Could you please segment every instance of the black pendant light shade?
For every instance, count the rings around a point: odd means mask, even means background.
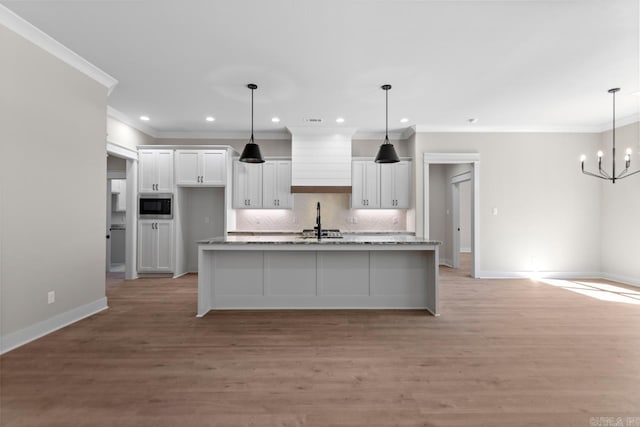
[[[239,159],[240,162],[251,163],[264,163],[265,161],[262,155],[259,146],[254,142],[253,121],[254,111],[253,95],[253,91],[258,88],[256,84],[248,84],[247,86],[251,91],[251,136],[249,142],[245,146],[241,155]]]
[[[386,105],[386,128],[385,139],[383,143],[380,147],[375,160],[376,163],[396,163],[400,161],[398,156],[393,145],[389,142],[388,135],[388,92],[393,86],[386,84],[380,87],[385,91]]]

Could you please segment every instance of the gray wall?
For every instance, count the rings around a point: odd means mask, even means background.
[[[154,139],[150,136],[108,115],[107,120],[107,141],[130,149],[135,150],[138,145],[148,145],[154,143]]]
[[[416,197],[416,233],[423,235],[423,153],[475,152],[480,154],[480,270],[487,273],[532,271],[532,260],[536,263],[539,271],[564,272],[600,272],[601,183],[581,174],[578,160],[581,153],[597,151],[601,141],[600,134],[560,133],[418,133],[415,141]],[[492,216],[492,207],[498,208],[498,216]]]
[[[605,181],[600,182],[602,189],[602,237],[601,242],[602,270],[613,278],[640,285],[640,173],[617,182],[613,184]],[[635,123],[616,130],[616,145],[618,153],[616,166],[618,170],[625,164],[623,159],[626,148],[633,148],[631,170],[640,170],[640,123]],[[612,136],[610,131],[603,134],[601,140],[601,148],[605,154],[603,166],[607,171],[611,171],[611,156]],[[591,171],[596,167],[594,150],[583,152],[588,158],[586,165]],[[592,177],[593,181],[600,181]]]
[[[3,337],[84,305],[105,298],[105,269],[106,173],[105,148],[107,90],[103,86],[4,27],[0,24],[0,49],[3,59],[0,71],[0,114],[2,120],[0,140],[0,267],[1,333]],[[47,305],[47,291],[56,291],[56,303]],[[43,206],[55,206],[55,216],[43,210]]]

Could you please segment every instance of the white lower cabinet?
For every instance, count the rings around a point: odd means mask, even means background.
[[[165,273],[169,273],[173,272],[173,239],[174,229],[173,220],[153,220],[139,220],[138,225],[138,272]]]

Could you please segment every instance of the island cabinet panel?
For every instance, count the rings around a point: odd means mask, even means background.
[[[409,245],[296,243],[287,244],[199,244],[198,316],[203,316],[211,309],[296,309],[329,308],[341,309],[362,308],[425,309],[437,316],[438,257],[436,245],[415,244]]]
[[[262,251],[243,251],[241,255],[236,253],[227,253],[223,252],[216,254],[213,269],[214,275],[213,279],[216,284],[215,294],[219,296],[259,296],[263,295],[263,260],[264,256]]]
[[[300,295],[314,296],[317,294],[316,267],[316,253],[310,252],[286,251],[280,251],[276,252],[265,252],[264,261],[265,295],[295,296]]]
[[[322,252],[318,252],[318,294],[322,295],[337,296],[343,295],[348,296],[367,296],[372,295],[370,285],[370,253],[366,251],[355,251],[346,253]]]

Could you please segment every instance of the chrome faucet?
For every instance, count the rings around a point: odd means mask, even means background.
[[[320,203],[318,200],[317,204],[317,208],[316,225],[313,230],[316,230],[318,240],[321,240],[322,235],[321,218],[321,210]]]

